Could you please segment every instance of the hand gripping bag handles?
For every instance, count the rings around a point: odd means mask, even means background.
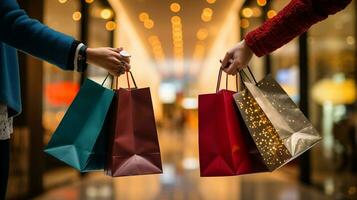
[[[316,130],[295,104],[276,81],[269,75],[259,82],[257,82],[249,68],[250,77],[242,70],[240,74],[244,84],[245,89],[235,94],[234,99],[254,141],[258,148],[269,170],[272,171],[282,166],[291,160],[297,157],[321,140],[321,137]],[[254,81],[250,81],[251,77]]]
[[[151,96],[149,88],[144,88],[138,89],[132,74],[129,70],[127,73],[128,89],[120,88],[115,90],[115,95],[110,113],[110,138],[107,162],[105,169],[107,175],[116,177],[123,176],[153,174],[162,173],[162,167],[159,144],[157,134]],[[129,74],[133,81],[135,87],[131,89],[128,75]]]
[[[102,86],[108,77],[107,75],[101,86],[93,81],[86,79],[74,100],[70,106],[52,137],[45,149],[45,152],[73,167],[82,172],[104,169],[106,154],[106,142],[107,140],[104,128],[107,114],[114,96],[114,92]]]
[[[199,148],[200,170],[200,174],[202,177],[209,176],[229,176],[259,172],[263,172],[268,171],[257,148],[254,143],[239,114],[239,112],[234,102],[233,95],[237,91],[222,90],[219,91],[222,73],[222,69],[220,69],[217,84],[216,93],[199,95]],[[238,79],[236,75],[237,90],[238,90]],[[226,88],[228,84],[226,76]]]

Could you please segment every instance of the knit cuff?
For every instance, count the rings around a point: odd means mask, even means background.
[[[256,56],[261,57],[269,53],[270,52],[266,51],[264,47],[256,40],[255,41],[254,34],[255,36],[254,31],[252,31],[248,33],[244,39],[247,45],[250,49]]]

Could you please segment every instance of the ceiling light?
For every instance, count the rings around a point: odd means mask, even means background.
[[[77,11],[72,14],[72,19],[75,21],[79,21],[81,18],[81,12]]]
[[[265,0],[257,0],[257,4],[260,6],[265,6],[267,3],[267,1]]]
[[[209,16],[201,15],[201,17],[202,21],[207,22],[211,21],[212,18]]]
[[[110,19],[113,15],[113,11],[110,9],[106,8],[102,10],[100,16],[101,14],[101,18],[106,19]]]
[[[213,12],[214,11],[210,8],[204,8],[203,11],[203,15],[212,16]]]
[[[267,13],[267,17],[270,19],[277,15],[276,11],[274,10],[269,10]]]
[[[181,29],[182,28],[182,24],[180,23],[174,23],[173,25],[172,23],[172,28],[175,29]]]
[[[244,17],[249,18],[253,16],[253,10],[250,8],[244,8],[242,11],[243,18]]]
[[[61,2],[63,4],[67,2],[67,0],[58,0],[60,4]]]
[[[213,4],[217,1],[215,0],[205,0],[208,2],[206,3]]]
[[[207,22],[211,21],[212,16],[213,14],[213,10],[210,8],[204,8],[202,12],[201,17],[202,21]]]
[[[94,0],[85,0],[86,3],[90,4],[94,2]]]
[[[116,28],[116,23],[113,21],[109,21],[107,22],[106,22],[105,26],[106,30],[111,31],[115,30]]]
[[[178,3],[172,3],[170,6],[170,10],[175,13],[179,12],[181,8],[180,4]]]
[[[250,23],[248,19],[242,19],[241,22],[241,27],[244,28],[244,29],[249,27],[250,25]]]
[[[197,39],[200,40],[205,40],[207,38],[208,34],[208,30],[204,28],[200,28],[202,29],[199,29],[196,35]]]
[[[174,24],[178,24],[181,23],[181,18],[178,16],[174,16],[171,18],[171,22]]]
[[[139,15],[140,22],[141,21],[143,22],[149,19],[149,14],[145,12],[141,12]]]
[[[346,39],[346,43],[349,45],[353,45],[355,42],[355,38],[352,36],[347,36]]]
[[[144,23],[144,27],[148,29],[152,29],[154,26],[154,21],[149,19],[150,20],[145,20]]]
[[[262,13],[260,8],[259,7],[255,7],[251,10],[253,11],[253,16],[256,17],[260,17]]]

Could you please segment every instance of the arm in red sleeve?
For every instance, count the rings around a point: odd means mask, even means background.
[[[273,51],[287,43],[297,36],[298,36],[305,32],[314,24],[325,19],[330,15],[334,14],[339,11],[345,8],[352,0],[293,0],[274,17],[268,20],[256,29],[248,33],[245,40],[250,49],[259,57],[267,54]]]

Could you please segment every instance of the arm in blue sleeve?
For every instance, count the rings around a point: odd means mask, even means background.
[[[0,41],[4,42],[13,47],[60,67],[65,70],[73,70],[73,54],[78,43],[72,37],[56,31],[44,25],[36,20],[29,18],[25,11],[20,8],[16,0],[0,0]]]

